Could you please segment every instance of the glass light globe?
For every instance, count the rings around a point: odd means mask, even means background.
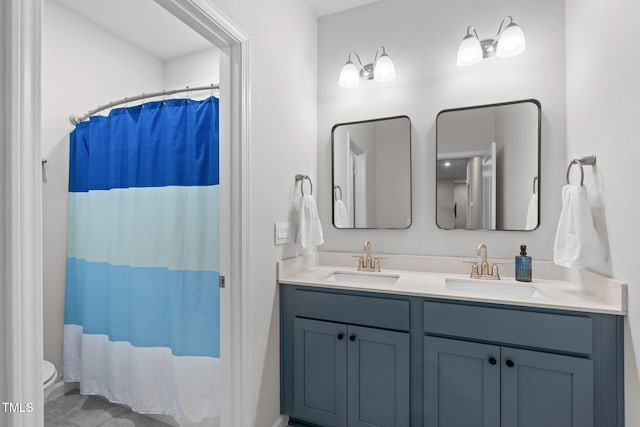
[[[501,58],[507,58],[517,56],[526,50],[526,43],[523,31],[517,24],[511,23],[506,27],[504,31],[500,36],[497,43],[497,50],[496,55]]]
[[[358,69],[354,63],[349,60],[343,67],[340,73],[339,80],[339,85],[344,88],[356,88],[359,84],[359,73]]]
[[[374,67],[374,80],[381,82],[386,82],[394,79],[396,75],[395,68],[394,64],[390,57],[385,53],[376,60]]]
[[[482,47],[478,38],[468,33],[463,39],[459,46],[457,57],[457,66],[467,66],[475,64],[479,62],[483,59]]]

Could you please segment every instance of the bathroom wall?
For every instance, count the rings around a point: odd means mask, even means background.
[[[469,256],[474,255],[476,244],[483,242],[489,246],[489,256],[510,258],[518,253],[520,244],[527,244],[535,259],[550,259],[560,205],[559,191],[562,184],[565,161],[564,3],[556,0],[507,0],[427,2],[419,0],[383,0],[356,9],[320,18],[318,33],[318,193],[320,214],[324,224],[325,240],[322,250],[361,250],[363,239],[371,240],[374,252]],[[540,228],[532,232],[447,231],[438,229],[435,222],[435,122],[437,113],[444,109],[523,99],[536,98],[542,103],[542,215]],[[333,124],[402,114],[410,116],[413,127],[413,224],[408,230],[337,230],[331,226],[331,183],[330,132]],[[502,17],[512,14],[525,32],[528,46],[524,55],[506,60],[496,58],[465,68],[455,66],[457,49],[468,25],[475,25],[481,38],[494,37]],[[376,47],[384,45],[396,66],[397,78],[389,83],[362,82],[358,88],[349,90],[338,86],[338,75],[350,51],[355,51],[367,62],[373,59]]]
[[[42,53],[42,150],[47,162],[43,171],[43,259],[44,276],[43,289],[44,313],[44,358],[53,362],[61,374],[65,284],[68,190],[68,155],[69,133],[73,128],[69,122],[69,115],[82,113],[106,102],[135,94],[157,90],[163,86],[163,65],[160,60],[68,10],[50,1],[45,1],[43,6]]]
[[[247,410],[251,415],[253,426],[271,427],[279,415],[279,336],[278,297],[275,266],[276,261],[294,256],[302,251],[298,245],[274,246],[274,220],[294,220],[294,204],[299,201],[300,191],[294,181],[295,173],[310,174],[314,185],[314,194],[323,194],[328,201],[331,197],[330,178],[325,188],[319,189],[317,174],[317,85],[317,22],[306,2],[298,0],[257,1],[253,0],[212,0],[230,19],[244,30],[250,38],[251,123],[250,172],[250,255],[251,277],[248,291],[251,299],[250,318],[250,380],[252,384],[252,395],[247,397]]]
[[[0,402],[6,402],[5,357],[6,350],[5,345],[5,316],[0,314]],[[4,120],[6,115],[5,110],[5,102],[0,103],[0,146],[0,176],[5,176],[5,130]],[[0,244],[0,285],[0,307],[3,313],[5,313],[4,307],[5,301],[5,269],[4,265],[5,259],[5,249],[4,244]],[[5,222],[5,208],[4,204],[5,198],[5,186],[4,184],[0,186],[0,242],[4,242]],[[0,99],[4,100],[5,69],[4,67],[5,47],[6,43],[0,43]],[[5,5],[4,0],[0,0],[0,34],[5,34],[5,23],[4,19]],[[5,427],[5,416],[0,414],[0,427]]]
[[[207,86],[213,83],[216,84],[220,82],[220,50],[212,46],[211,48],[168,59],[163,63],[163,88],[170,89],[186,87]],[[194,93],[192,97],[197,99],[209,96],[209,92]]]
[[[628,283],[628,316],[625,322],[625,393],[626,427],[640,427],[640,408],[637,403],[640,399],[640,271],[638,267],[638,239],[640,235],[640,224],[638,217],[640,202],[637,196],[637,174],[640,151],[639,137],[640,133],[640,103],[640,88],[637,75],[640,59],[637,54],[637,42],[640,38],[640,28],[637,24],[637,18],[640,14],[640,4],[635,0],[624,0],[604,3],[598,0],[566,0],[567,100],[567,162],[574,157],[594,154],[598,157],[596,168],[585,167],[585,181],[593,208],[597,230],[608,247],[608,262],[593,269]]]

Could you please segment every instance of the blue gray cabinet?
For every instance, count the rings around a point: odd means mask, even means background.
[[[434,337],[425,337],[425,426],[442,427],[593,427],[593,361],[584,358],[561,355]]]
[[[425,426],[440,427],[500,427],[500,347],[491,345],[426,336],[424,340],[425,386]]]
[[[330,427],[403,427],[409,425],[409,338],[407,333],[355,326],[295,317],[294,322],[294,414],[301,419],[320,425]]]
[[[347,416],[347,350],[346,325],[300,318],[294,318],[294,413],[300,417],[326,426],[345,427]]]
[[[593,427],[594,423],[593,364],[592,360],[576,357],[509,348],[503,348],[501,376],[502,390],[502,427]]]
[[[383,330],[350,325],[348,329],[349,333],[348,362],[348,427],[409,427],[410,378],[409,365],[410,360],[409,347],[409,333]]]
[[[417,297],[291,285],[281,285],[281,412],[290,416],[291,425],[321,427],[539,427],[624,427],[623,362],[623,316]]]

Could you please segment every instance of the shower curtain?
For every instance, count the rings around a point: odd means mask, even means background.
[[[219,424],[220,381],[219,258],[218,184],[219,180],[218,99],[212,97],[202,101],[179,99],[147,103],[140,106],[112,110],[108,117],[94,117],[77,125],[70,137],[69,218],[63,365],[65,382],[79,382],[81,393],[101,395],[113,402],[126,404],[138,413],[169,414],[182,426],[215,426]]]

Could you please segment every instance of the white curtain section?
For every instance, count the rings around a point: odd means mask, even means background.
[[[197,427],[219,427],[220,359],[216,358],[196,356],[173,356],[170,348],[150,347],[135,347],[125,341],[111,342],[106,335],[83,334],[81,325],[64,325],[65,343],[64,377],[66,382],[80,382],[80,393],[103,396],[112,402],[126,405],[136,412],[144,414],[162,414],[172,416],[180,426],[186,425]]]

